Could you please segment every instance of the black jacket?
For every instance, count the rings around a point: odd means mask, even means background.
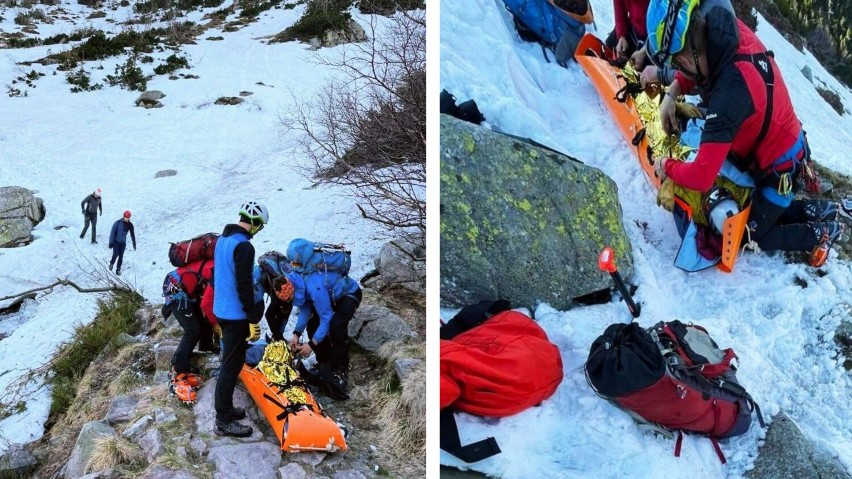
[[[81,204],[81,208],[84,214],[86,213],[93,214],[97,213],[99,209],[102,215],[102,206],[100,197],[95,197],[93,193],[85,197]]]

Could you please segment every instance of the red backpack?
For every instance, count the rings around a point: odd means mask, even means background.
[[[541,327],[523,313],[509,310],[509,301],[486,301],[464,309],[445,326],[441,328],[440,360],[441,448],[467,462],[475,462],[500,452],[495,440],[491,438],[461,447],[452,411],[461,411],[481,416],[502,417],[513,415],[542,402],[555,392],[563,377],[562,360],[558,348],[550,342]]]
[[[206,259],[210,260],[214,259],[214,255],[215,245],[220,234],[214,233],[207,233],[195,237],[189,240],[179,242],[171,244],[168,255],[170,263],[176,267],[181,267],[193,262]]]
[[[762,427],[764,422],[758,406],[736,379],[736,368],[732,363],[737,356],[731,348],[721,350],[703,327],[676,321],[661,322],[649,329],[643,329],[637,324],[612,324],[592,344],[585,368],[587,380],[596,393],[629,413],[640,423],[651,426],[657,431],[670,437],[677,431],[675,456],[679,456],[682,442],[682,432],[701,434],[710,438],[722,463],[727,462],[718,444],[719,439],[745,434],[751,425],[751,413],[755,410]]]

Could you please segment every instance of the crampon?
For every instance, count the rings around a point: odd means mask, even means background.
[[[196,389],[185,380],[179,380],[172,382],[169,386],[169,393],[177,397],[179,400],[185,404],[194,404],[197,399]]]
[[[178,373],[177,374],[173,367],[169,372],[169,380],[173,383],[177,383],[182,381],[186,381],[192,388],[198,389],[203,383],[203,378],[199,374],[193,373]]]

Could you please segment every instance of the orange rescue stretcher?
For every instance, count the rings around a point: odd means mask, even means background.
[[[658,191],[661,186],[661,180],[656,174],[651,149],[646,138],[642,133],[645,127],[638,113],[632,97],[628,95],[624,103],[616,99],[616,94],[627,84],[621,75],[621,69],[611,64],[608,59],[615,59],[615,53],[604,45],[602,41],[590,33],[586,33],[579,43],[575,53],[575,59],[590,79],[612,115],[625,139],[634,146],[636,155],[648,181]],[[732,272],[738,256],[750,211],[750,203],[739,213],[725,220],[722,236],[722,255],[717,267],[724,272]]]
[[[328,416],[310,392],[305,388],[305,404],[290,404],[280,387],[270,381],[261,370],[244,364],[239,376],[261,412],[266,418],[276,435],[283,451],[290,452],[316,451],[331,452],[343,452],[348,449],[344,432],[339,424]]]

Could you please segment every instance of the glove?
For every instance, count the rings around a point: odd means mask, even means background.
[[[109,249],[112,249],[113,248],[113,244],[111,243],[109,243],[108,246]]]
[[[220,339],[222,339],[223,335],[223,333],[220,325],[218,323],[214,325],[212,325],[212,329],[215,336],[216,336]]]
[[[85,210],[82,210],[81,212],[84,216],[86,214]]]
[[[245,341],[256,341],[260,338],[261,330],[259,324],[255,323],[249,323],[250,330],[249,337]]]
[[[289,343],[290,349],[295,352],[296,349],[298,348],[299,344],[300,335],[299,335],[294,332]]]

